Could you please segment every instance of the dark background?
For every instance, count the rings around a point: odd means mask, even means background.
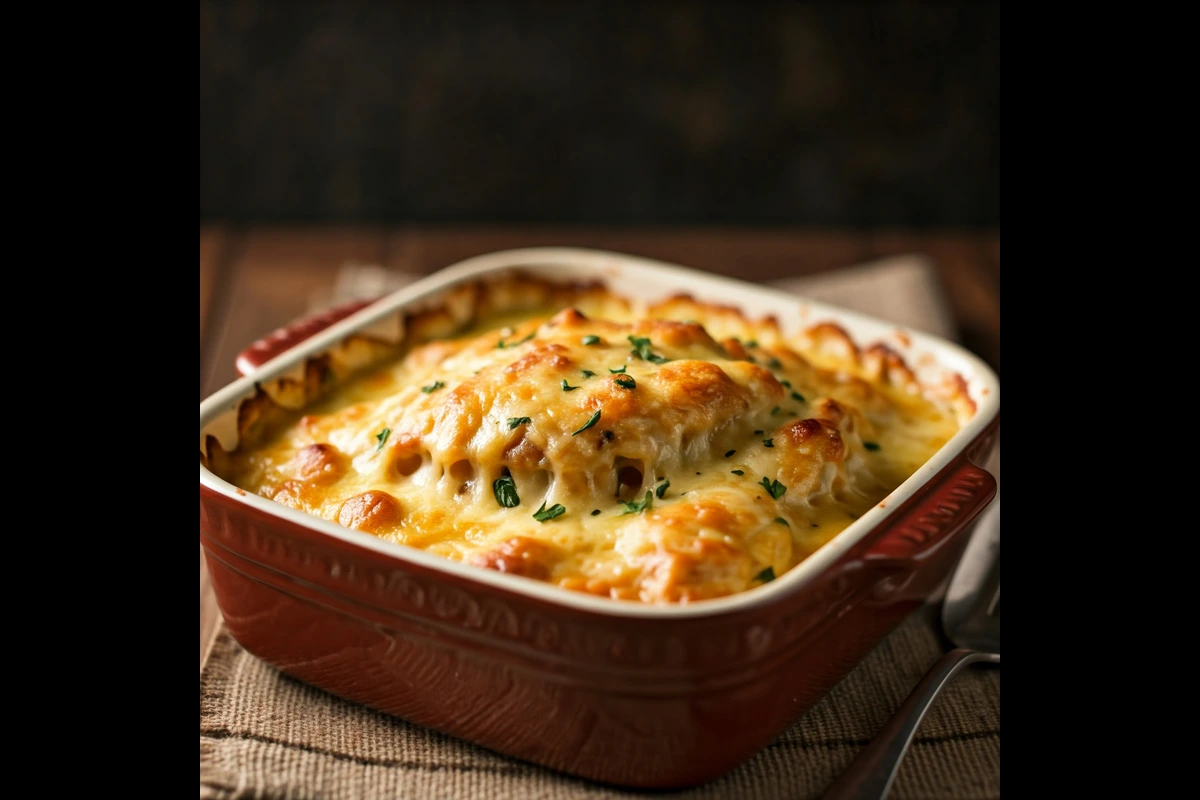
[[[200,7],[200,216],[202,221],[694,223],[755,223],[812,226],[999,227],[1000,3],[536,2],[287,2],[202,0]]]

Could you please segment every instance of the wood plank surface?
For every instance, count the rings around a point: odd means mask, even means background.
[[[923,252],[936,263],[962,343],[999,371],[1000,303],[1000,231],[810,230],[735,228],[625,228],[513,225],[406,226],[389,229],[366,226],[297,226],[255,227],[242,231],[202,224],[200,236],[201,398],[234,380],[236,355],[253,341],[307,313],[331,293],[340,267],[347,263],[377,264],[425,275],[468,257],[498,250],[539,246],[590,247],[655,258],[756,282],[825,271],[891,255]],[[202,553],[200,567],[200,637],[201,665],[219,617]]]
[[[200,336],[202,344],[216,284],[216,275],[221,247],[224,239],[224,229],[219,226],[201,226],[199,254],[200,270],[199,280],[200,298]]]

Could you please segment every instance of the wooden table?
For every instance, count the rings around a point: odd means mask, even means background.
[[[594,228],[513,226],[381,227],[248,227],[202,225],[200,232],[200,399],[235,379],[235,355],[255,339],[307,312],[313,296],[332,287],[338,268],[348,262],[379,264],[408,272],[426,274],[470,256],[502,249],[532,246],[579,246],[617,251],[656,258],[758,282],[833,269],[889,255],[923,253],[935,260],[963,344],[1000,371],[1000,236],[998,230],[917,232],[898,230],[846,231],[733,228]],[[202,553],[200,561],[200,656],[201,662],[219,616]]]

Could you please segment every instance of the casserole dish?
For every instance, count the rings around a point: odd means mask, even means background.
[[[256,371],[201,403],[201,439],[236,437],[238,411],[259,386],[305,369],[315,356],[348,346],[354,335],[395,336],[400,313],[437,307],[441,297],[466,281],[513,269],[555,280],[601,280],[619,294],[650,299],[684,291],[701,300],[738,306],[753,316],[775,315],[786,332],[807,322],[836,321],[859,343],[885,341],[920,369],[957,372],[975,403],[976,412],[936,454],[889,496],[779,579],[743,594],[682,606],[646,606],[597,598],[471,567],[375,538],[243,492],[201,467],[201,536],[215,592],[230,631],[249,651],[293,676],[342,696],[518,757],[592,779],[638,787],[682,787],[717,777],[765,745],[809,707],[943,580],[965,542],[962,531],[995,492],[994,480],[973,464],[988,455],[998,424],[998,380],[986,365],[954,345],[870,318],[748,284],[632,257],[576,250],[528,250],[493,254],[450,267],[312,335],[319,324],[284,331],[244,353],[239,365]]]

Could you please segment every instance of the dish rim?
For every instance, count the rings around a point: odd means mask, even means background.
[[[728,596],[682,604],[652,604],[594,596],[523,577],[475,567],[345,527],[242,490],[200,464],[200,485],[237,503],[393,559],[558,606],[618,618],[669,619],[717,617],[754,610],[801,590],[884,522],[974,443],[998,417],[1000,388],[997,374],[979,357],[952,341],[873,316],[778,289],[654,259],[608,251],[565,247],[537,247],[492,252],[457,262],[383,297],[307,339],[208,396],[200,405],[201,439],[210,424],[254,393],[256,383],[276,378],[314,354],[331,347],[346,336],[462,282],[496,272],[521,271],[553,280],[557,277],[542,272],[551,269],[593,273],[592,278],[612,277],[631,270],[655,278],[658,283],[675,285],[668,292],[694,294],[701,286],[717,297],[722,289],[735,296],[758,296],[763,305],[755,311],[740,300],[723,300],[748,316],[781,316],[784,304],[799,308],[798,324],[829,320],[844,325],[857,346],[884,339],[883,331],[901,331],[911,344],[933,355],[940,368],[962,375],[977,407],[974,416],[929,459],[893,491],[813,553],[770,583]],[[568,280],[575,275],[559,272],[557,280]],[[862,329],[877,330],[877,334],[862,336]]]

